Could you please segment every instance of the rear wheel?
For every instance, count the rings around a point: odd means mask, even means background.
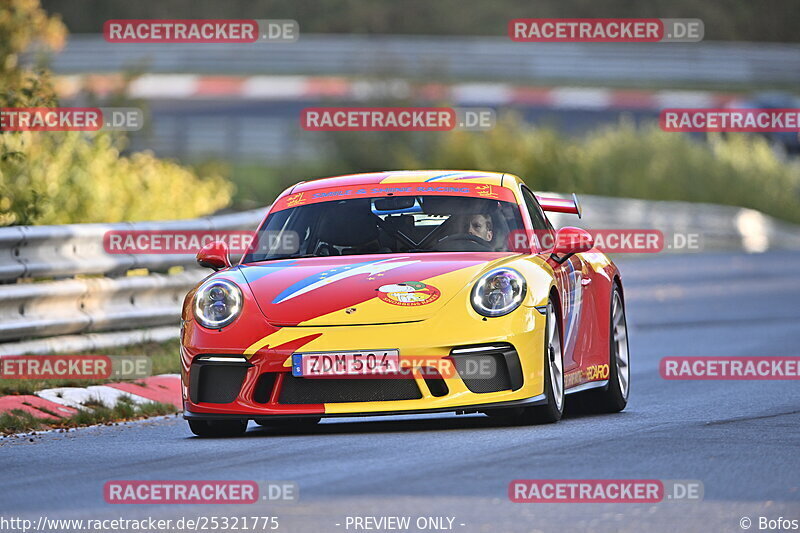
[[[544,351],[544,374],[546,403],[542,405],[522,408],[498,410],[490,413],[490,416],[508,420],[509,423],[521,425],[554,423],[561,419],[564,409],[563,353],[561,338],[561,329],[555,305],[551,299],[547,306],[546,333]]]
[[[243,435],[246,431],[247,427],[247,420],[190,420],[188,421],[191,432],[200,437],[234,437]]]
[[[587,411],[598,413],[610,413],[622,411],[626,407],[630,388],[630,363],[626,317],[624,303],[618,284],[614,283],[611,297],[610,330],[609,381],[606,388],[584,392],[583,404]]]

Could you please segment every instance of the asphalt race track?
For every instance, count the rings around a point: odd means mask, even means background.
[[[800,384],[795,381],[665,381],[659,376],[658,363],[663,356],[800,356],[800,252],[772,252],[758,255],[704,254],[620,260],[629,315],[632,362],[632,396],[627,411],[617,415],[571,416],[552,426],[503,428],[483,415],[375,418],[331,420],[308,432],[289,432],[252,427],[245,438],[204,440],[192,437],[183,419],[171,417],[118,426],[87,428],[67,433],[45,433],[32,439],[0,439],[0,516],[61,518],[244,516],[278,516],[281,531],[346,532],[346,516],[412,516],[454,517],[452,530],[466,532],[596,531],[601,532],[695,531],[708,532],[743,531],[739,520],[749,517],[752,531],[759,531],[759,517],[800,519]],[[109,505],[103,499],[104,482],[129,479],[294,480],[300,491],[299,502],[224,506],[173,506]],[[621,504],[511,504],[508,487],[513,479],[630,479],[701,480],[705,491],[704,501]]]

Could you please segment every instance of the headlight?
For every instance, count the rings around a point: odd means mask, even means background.
[[[515,270],[507,268],[498,268],[487,273],[478,280],[472,290],[471,299],[473,307],[479,314],[489,317],[495,317],[505,315],[516,309],[524,299],[526,292],[526,282],[523,276]]]
[[[207,282],[198,289],[194,297],[194,314],[197,321],[203,326],[210,329],[219,329],[231,323],[240,314],[243,300],[241,289],[235,284],[229,281],[218,279]]]

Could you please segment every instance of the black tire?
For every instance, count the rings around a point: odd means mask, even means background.
[[[544,405],[528,408],[526,413],[532,424],[542,424],[555,423],[563,417],[565,402],[565,393],[563,377],[563,349],[561,325],[558,315],[556,305],[552,299],[548,303],[548,312],[546,324],[547,335],[545,341],[545,375],[545,393],[548,401]],[[551,376],[552,364],[555,357],[560,357],[560,376],[556,379],[560,380],[560,395],[554,391],[552,375]],[[554,320],[554,338],[550,339],[550,320]],[[557,350],[550,349],[557,345]]]
[[[235,437],[243,435],[246,431],[247,427],[247,420],[190,420],[188,421],[191,432],[200,437]]]
[[[547,400],[546,404],[530,407],[496,410],[488,412],[489,416],[503,421],[511,425],[526,425],[556,423],[563,417],[565,402],[563,376],[563,350],[560,320],[558,318],[555,305],[551,299],[548,303],[544,349],[544,379],[545,383],[544,392]],[[555,380],[551,379],[551,362],[554,362],[556,357],[560,358],[560,376]],[[553,381],[560,381],[560,393],[554,392]],[[553,343],[550,338],[551,321],[553,321],[554,330]]]
[[[609,326],[610,330],[609,345],[609,377],[607,387],[583,392],[581,396],[583,410],[590,413],[613,413],[622,411],[626,407],[630,391],[630,357],[628,349],[628,341],[626,315],[621,291],[617,282],[615,280],[612,290],[610,301],[610,314]],[[620,325],[623,327],[620,331],[615,325],[615,301],[621,311]],[[625,357],[620,357],[618,349],[625,349]],[[624,372],[624,380],[620,380],[620,371]],[[624,361],[625,368],[620,368],[621,361]],[[620,335],[624,333],[624,338]]]
[[[321,421],[321,417],[299,417],[297,418],[267,418],[255,419],[254,422],[260,426],[267,427],[290,428],[294,428],[303,429],[312,427],[316,425]]]

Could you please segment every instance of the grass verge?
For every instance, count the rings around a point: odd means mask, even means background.
[[[72,416],[55,420],[38,417],[26,411],[16,410],[0,413],[0,434],[7,435],[49,429],[62,429],[135,420],[151,417],[177,413],[178,409],[174,405],[155,402],[150,402],[137,405],[127,398],[121,397],[113,407],[103,405],[93,404],[90,409],[82,410]]]
[[[102,355],[143,355],[149,357],[152,362],[152,374],[180,373],[179,350],[179,341],[175,339],[162,343],[147,343],[115,348]],[[61,387],[86,387],[92,385],[99,385],[120,380],[59,379],[43,380],[28,379],[22,380],[0,379],[0,396],[30,394],[43,389]],[[98,355],[98,349],[90,352],[71,353],[70,355]]]

